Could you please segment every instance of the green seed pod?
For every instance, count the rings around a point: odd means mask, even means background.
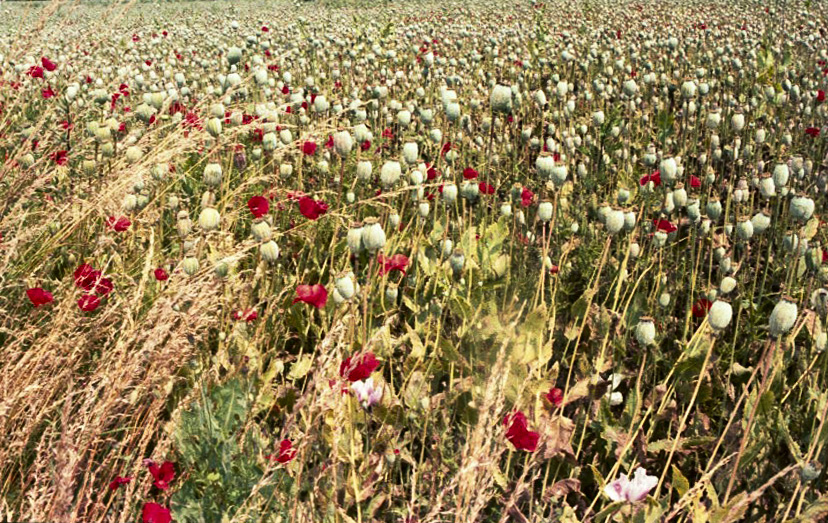
[[[605,224],[607,231],[610,235],[615,235],[624,228],[625,220],[625,216],[622,210],[618,209],[610,209],[605,218]]]
[[[736,235],[740,240],[747,241],[751,239],[754,233],[754,227],[752,222],[746,218],[739,218],[736,228]]]
[[[638,343],[644,346],[654,345],[655,343],[656,332],[654,322],[652,318],[644,316],[640,318],[635,330],[635,336]]]
[[[335,281],[335,289],[345,301],[350,300],[356,294],[355,277],[352,271],[344,271],[338,275]]]
[[[671,296],[669,292],[663,292],[659,297],[659,305],[665,308],[667,308],[670,304],[671,300]]]
[[[413,165],[417,163],[419,156],[419,150],[417,142],[408,142],[403,145],[402,154],[403,160],[409,165]],[[399,163],[395,162],[399,167]],[[385,169],[385,166],[382,167]]]
[[[717,299],[712,304],[708,313],[708,322],[715,332],[719,332],[725,329],[731,321],[732,317],[732,308],[729,302],[723,299]]]
[[[259,250],[261,255],[264,260],[270,263],[275,263],[278,259],[280,252],[279,248],[275,241],[271,240],[266,242],[261,245]]]
[[[354,141],[350,134],[346,131],[338,131],[333,138],[334,151],[341,157],[347,156],[353,148]]]
[[[694,222],[698,221],[701,217],[700,204],[698,200],[692,197],[687,203],[686,211],[689,219]]]
[[[203,182],[209,186],[215,187],[221,184],[223,174],[221,165],[218,163],[208,163],[205,167],[203,174]]]
[[[216,138],[222,134],[222,123],[220,119],[216,117],[211,118],[207,121],[206,128],[207,132],[213,137]]]
[[[183,238],[189,235],[192,231],[192,222],[190,219],[186,210],[178,211],[176,226],[179,236]]]
[[[709,217],[714,221],[718,221],[721,216],[723,209],[721,202],[718,198],[711,198],[708,202],[706,206],[706,212]]]
[[[198,259],[193,256],[186,256],[182,262],[182,267],[184,271],[188,276],[192,276],[196,274],[199,270],[200,265]]]
[[[220,260],[214,267],[214,274],[220,278],[224,278],[228,275],[229,271],[229,265],[226,261]]]
[[[126,194],[122,202],[122,209],[127,212],[131,212],[135,210],[138,206],[137,201],[137,196],[134,194]]]
[[[367,250],[373,253],[383,248],[386,241],[386,236],[377,218],[365,218],[361,237],[363,244]]]
[[[553,174],[553,170],[555,166],[555,162],[552,153],[545,151],[540,154],[536,160],[535,165],[538,175],[543,179],[551,179]]]
[[[362,160],[357,163],[356,169],[356,173],[357,179],[363,182],[370,182],[371,178],[372,170],[372,163],[366,160]]]
[[[458,191],[457,186],[453,183],[448,183],[443,186],[442,198],[444,202],[451,205],[455,203],[457,198]]]
[[[254,238],[258,241],[269,241],[272,237],[272,232],[270,226],[266,220],[262,219],[258,219],[252,224],[251,228],[251,232]]]
[[[772,311],[769,320],[769,330],[771,338],[776,338],[789,332],[795,323],[797,318],[798,312],[797,306],[794,300],[788,296],[784,296],[776,305]]]
[[[653,245],[657,248],[661,248],[665,246],[668,238],[668,234],[662,230],[657,230],[653,235]]]
[[[220,224],[220,213],[213,207],[205,207],[200,213],[198,222],[200,227],[207,232],[217,230]]]
[[[797,195],[792,198],[790,204],[789,212],[792,218],[802,221],[806,221],[810,219],[814,212],[815,208],[814,200],[804,195]]]
[[[752,217],[751,221],[755,233],[760,235],[767,231],[771,224],[771,213],[767,210],[763,210]]]
[[[385,291],[385,296],[386,300],[392,304],[396,304],[398,297],[398,286],[393,283],[389,283]]]
[[[349,228],[346,239],[347,244],[352,254],[357,254],[365,248],[362,240],[363,228],[363,222],[354,222]]]
[[[455,274],[459,274],[463,270],[465,262],[465,258],[464,254],[462,250],[458,248],[454,250],[454,251],[449,259],[449,264],[451,268]]]
[[[723,278],[720,284],[720,289],[723,294],[728,294],[732,292],[736,288],[737,282],[734,278],[728,276],[728,277]]]
[[[551,201],[547,200],[542,200],[538,206],[537,216],[539,220],[543,222],[550,222],[554,211],[554,209]]]
[[[490,104],[492,112],[507,114],[511,112],[512,108],[512,89],[508,86],[497,84],[492,90],[490,97]]]
[[[790,172],[788,165],[784,163],[779,163],[774,166],[772,177],[775,186],[780,187],[786,186],[789,180]]]
[[[399,162],[393,161],[387,161],[382,167],[380,173],[380,179],[383,185],[386,189],[394,186],[399,180],[401,176],[401,166]]]

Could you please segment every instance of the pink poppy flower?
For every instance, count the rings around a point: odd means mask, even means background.
[[[293,301],[294,304],[298,302],[303,302],[313,306],[319,309],[324,308],[327,302],[328,294],[326,289],[323,285],[317,284],[315,285],[299,285],[296,289],[297,296]]]

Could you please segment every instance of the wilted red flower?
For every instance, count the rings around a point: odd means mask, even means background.
[[[326,288],[320,284],[314,285],[301,285],[297,286],[296,291],[297,296],[292,303],[303,302],[313,306],[319,309],[323,308],[326,304],[328,296]]]
[[[42,97],[45,99],[48,99],[55,96],[55,93],[53,89],[49,86],[45,87],[47,88],[41,90]]]
[[[95,294],[99,296],[106,296],[114,290],[114,286],[110,279],[106,278],[100,278],[96,284],[94,290]]]
[[[133,479],[130,477],[126,477],[116,476],[109,484],[109,489],[114,491],[118,489],[122,485],[129,483]]]
[[[67,151],[63,150],[60,150],[52,153],[51,158],[57,165],[66,165],[68,162]]]
[[[805,130],[806,134],[814,138],[818,137],[820,133],[820,129],[816,127],[810,127]]]
[[[30,67],[27,73],[30,77],[37,78],[44,78],[44,69],[39,66],[34,66]]]
[[[157,281],[165,281],[169,279],[169,275],[165,269],[159,267],[154,270],[154,277],[155,277]]]
[[[521,411],[517,411],[511,415],[507,415],[504,419],[503,425],[507,427],[506,436],[507,440],[513,444],[517,450],[525,450],[529,452],[534,452],[537,448],[540,435],[536,432],[528,430],[527,419]]]
[[[693,188],[697,188],[701,187],[702,184],[701,179],[694,175],[690,175],[690,186]]]
[[[652,181],[655,187],[660,186],[661,180],[660,171],[655,171],[654,173],[647,175],[643,176],[639,181],[640,186],[645,186],[648,182]]]
[[[278,455],[267,455],[266,458],[274,460],[280,463],[286,463],[292,460],[295,456],[297,452],[295,448],[293,448],[292,443],[290,439],[285,439],[280,442],[279,451]]]
[[[57,65],[45,57],[41,57],[41,62],[44,68],[48,71],[54,71],[57,67]]]
[[[170,523],[172,520],[170,510],[156,503],[147,503],[143,506],[142,513],[142,519],[143,523]]]
[[[491,185],[485,182],[481,182],[478,184],[479,192],[483,194],[491,195],[495,193],[495,188]]]
[[[562,389],[553,386],[545,396],[548,401],[555,407],[560,407],[563,403],[563,399],[564,397]]]
[[[122,232],[127,230],[131,226],[131,222],[128,218],[121,216],[122,217],[109,216],[106,221],[108,227],[113,230],[117,232]]]
[[[171,481],[175,478],[175,467],[173,462],[165,461],[160,467],[155,463],[150,461],[148,464],[148,468],[154,479],[153,485],[162,490],[167,490]]]
[[[251,212],[255,218],[260,218],[265,215],[269,212],[269,203],[267,199],[262,196],[253,196],[248,200],[247,205]]]
[[[317,146],[316,142],[310,141],[305,141],[302,145],[302,153],[308,156],[312,155],[316,152]]]
[[[533,203],[535,194],[527,188],[523,188],[521,192],[521,205],[524,207],[529,207]]]
[[[307,195],[299,199],[299,210],[302,215],[311,220],[315,220],[320,216],[326,214],[329,206],[324,202],[315,200]]]
[[[236,320],[242,320],[249,323],[257,319],[258,318],[258,314],[256,310],[251,308],[247,308],[242,310],[238,310],[233,313],[233,318]]]
[[[362,152],[369,150],[371,146],[371,142],[368,140],[364,140],[360,145],[361,151],[364,151]]]
[[[101,276],[101,272],[96,270],[90,264],[81,264],[74,272],[74,279],[76,286],[88,291],[92,290]]]
[[[705,298],[701,298],[693,305],[692,309],[692,313],[693,317],[697,318],[701,318],[705,317],[712,306],[712,302]]]
[[[439,172],[435,167],[429,164],[430,165],[427,165],[426,173],[428,182],[429,181],[434,180],[438,176]]]
[[[351,382],[363,381],[370,377],[379,365],[379,362],[371,351],[361,357],[356,362],[352,363],[351,358],[347,358],[340,364],[340,376]]]
[[[653,223],[657,230],[663,231],[669,234],[678,230],[677,226],[668,220],[664,220],[654,219]]]
[[[380,265],[379,272],[380,276],[390,273],[391,271],[398,270],[405,274],[405,271],[410,261],[408,257],[402,254],[397,254],[390,257],[386,257],[382,253],[378,253],[377,261]]]
[[[97,309],[100,304],[100,299],[93,294],[85,294],[76,302],[81,310],[87,312],[91,312]]]
[[[463,170],[463,177],[468,180],[470,179],[474,179],[478,177],[478,172],[474,169],[470,167],[468,167]]]
[[[824,102],[826,98],[826,95],[824,90],[818,90],[816,100],[820,103]]]
[[[28,298],[35,308],[49,303],[53,301],[53,296],[50,292],[38,287],[34,288],[27,289],[26,293]]]

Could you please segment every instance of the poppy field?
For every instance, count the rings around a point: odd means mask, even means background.
[[[828,78],[828,10],[821,0],[460,1],[70,2],[0,2],[0,521],[185,523],[698,522],[808,522],[828,519],[828,353]]]

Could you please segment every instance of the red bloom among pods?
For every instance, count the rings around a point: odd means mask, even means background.
[[[169,483],[172,482],[175,476],[175,467],[173,462],[165,461],[160,467],[155,463],[150,461],[148,464],[148,468],[154,479],[153,485],[162,490],[167,490],[169,487]]]
[[[169,275],[165,269],[159,267],[154,270],[154,276],[157,281],[166,281],[169,279]]]
[[[116,476],[109,484],[109,489],[114,491],[118,489],[122,485],[129,483],[133,479],[130,477],[126,477]]]
[[[267,455],[266,458],[274,460],[280,463],[286,463],[290,461],[296,456],[297,450],[293,448],[292,443],[290,439],[285,439],[280,442],[279,451],[278,455]]]
[[[142,513],[142,523],[170,523],[172,520],[170,510],[156,503],[147,503],[143,506]]]
[[[365,151],[369,150],[371,146],[371,142],[368,140],[364,140],[360,145],[361,151],[365,152]]]
[[[826,95],[824,90],[818,90],[816,100],[820,103],[824,102],[826,98]]]
[[[452,149],[452,144],[451,142],[447,142],[442,146],[441,151],[441,156],[443,156]]]
[[[42,98],[47,99],[54,97],[56,93],[54,91],[50,86],[45,87],[47,88],[41,90]]]
[[[816,127],[810,127],[805,130],[806,134],[814,138],[818,137],[820,133],[820,129]]]
[[[705,298],[701,298],[693,305],[692,309],[692,313],[693,317],[697,318],[701,318],[705,317],[712,306],[712,302]]]
[[[114,290],[114,286],[110,279],[106,278],[100,278],[95,286],[94,291],[97,296],[106,296]]]
[[[690,186],[693,188],[697,188],[701,187],[702,184],[701,179],[694,175],[690,175]]]
[[[377,260],[380,265],[379,274],[382,276],[395,270],[399,270],[404,274],[407,267],[410,261],[408,257],[402,254],[397,254],[390,257],[387,257],[380,253]]]
[[[645,186],[648,182],[652,181],[655,187],[660,186],[661,180],[660,171],[655,171],[654,173],[647,175],[643,176],[639,181],[640,186]]]
[[[302,145],[302,151],[306,156],[310,156],[316,153],[317,145],[314,141],[305,141]]]
[[[261,196],[253,196],[248,200],[247,205],[251,212],[255,218],[260,218],[265,215],[269,212],[269,203],[267,199]]]
[[[535,194],[527,188],[523,188],[521,192],[521,205],[524,207],[529,207],[533,203]]]
[[[362,381],[367,380],[380,364],[373,353],[368,352],[354,362],[349,357],[344,360],[340,366],[340,376],[347,379],[351,382]]]
[[[563,403],[564,396],[563,391],[559,388],[553,386],[545,396],[548,401],[555,407],[560,407]]]
[[[481,182],[478,184],[479,192],[483,194],[491,195],[495,193],[495,188],[491,185],[485,182]]]
[[[100,304],[100,299],[93,294],[86,294],[81,297],[77,302],[80,309],[85,312],[91,312],[97,309]]]
[[[106,221],[107,227],[117,232],[122,232],[127,230],[130,226],[131,222],[128,218],[121,216],[122,217],[109,216]]]
[[[506,436],[507,440],[513,444],[517,450],[525,450],[529,452],[534,452],[537,448],[540,435],[536,432],[528,430],[527,418],[521,411],[517,411],[511,415],[507,415],[504,419],[503,425],[507,427]]]
[[[101,276],[100,271],[95,270],[90,264],[82,264],[76,268],[73,275],[75,284],[78,287],[88,291],[92,290]]]
[[[677,226],[668,220],[664,220],[654,219],[652,224],[655,226],[657,231],[663,231],[669,234],[678,230]]]
[[[324,308],[327,302],[328,294],[324,286],[320,284],[314,285],[301,285],[297,286],[296,291],[297,296],[292,303],[303,302],[313,306],[319,309]]]
[[[238,310],[233,313],[233,318],[236,320],[242,320],[248,323],[253,321],[258,318],[258,314],[256,310],[251,308],[247,308],[242,310]]]
[[[50,292],[38,287],[39,288],[33,288],[27,289],[26,293],[28,298],[35,308],[52,302],[54,298]]]
[[[52,153],[51,158],[57,165],[66,165],[68,161],[67,151],[63,150],[60,150]]]
[[[44,68],[48,71],[54,71],[57,67],[57,65],[45,57],[41,57],[41,62]]]
[[[30,67],[27,73],[30,77],[37,78],[44,78],[44,71],[42,67],[37,66],[33,66],[31,67]]]
[[[326,214],[329,206],[324,202],[315,200],[312,198],[305,196],[299,199],[299,210],[302,215],[311,220],[315,220],[320,216]]]

